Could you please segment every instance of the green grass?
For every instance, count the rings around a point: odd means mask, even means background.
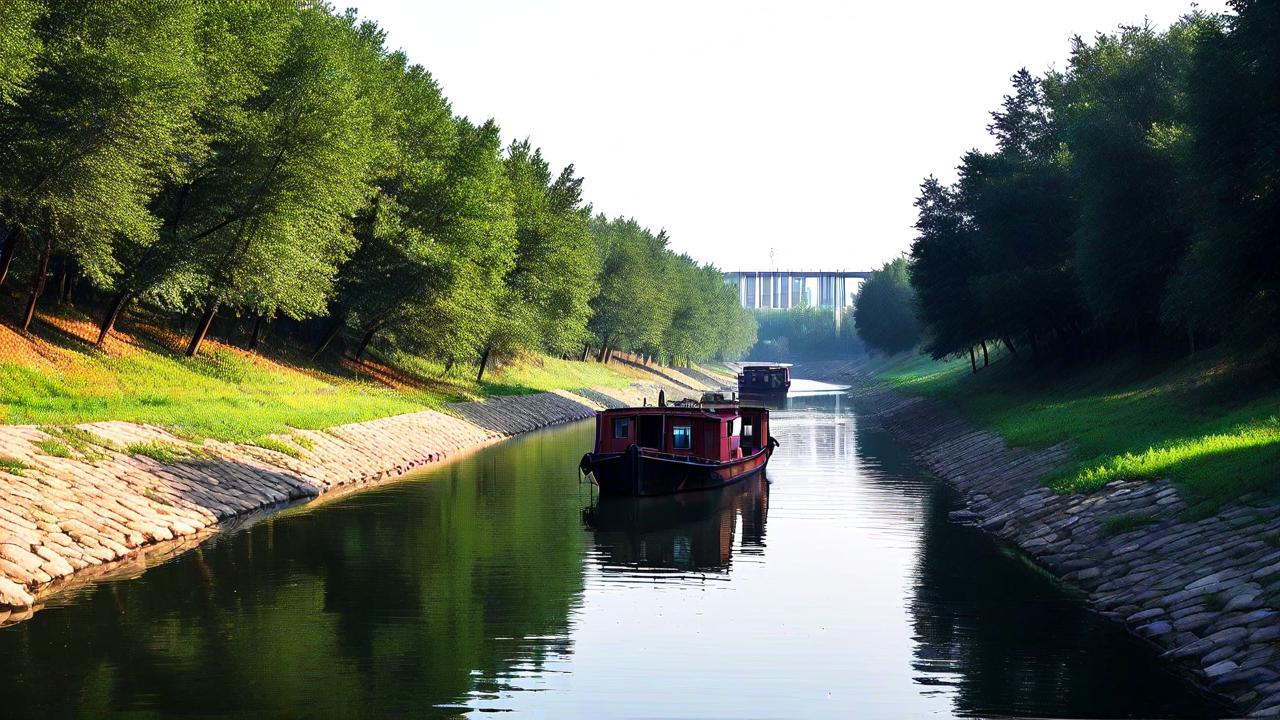
[[[1036,367],[1025,360],[993,355],[993,365],[972,376],[967,358],[943,363],[919,355],[877,359],[869,367],[890,386],[901,391],[935,397],[954,406],[979,424],[998,431],[1013,445],[1040,446],[1069,441],[1073,460],[1046,481],[1060,491],[1090,491],[1114,480],[1173,478],[1211,510],[1222,502],[1256,490],[1274,495],[1280,488],[1280,382],[1264,370],[1211,355],[1153,369],[1130,358],[1091,368]]]
[[[25,471],[28,467],[24,462],[16,458],[9,456],[0,456],[0,471],[7,472],[12,475],[23,476]]]
[[[1103,522],[1102,532],[1103,536],[1115,536],[1160,522],[1160,518],[1152,515],[1139,513],[1124,513],[1109,517]]]
[[[50,456],[62,458],[73,458],[74,455],[69,447],[63,443],[55,439],[45,439],[34,441],[33,444],[45,454]]]
[[[456,367],[446,376],[442,366],[435,362],[416,357],[399,354],[390,360],[394,365],[428,378],[447,377],[449,381],[465,391],[467,397],[457,399],[474,399],[487,396],[507,396],[551,391],[598,387],[625,388],[631,379],[608,366],[593,362],[577,362],[542,356],[530,356],[490,369],[480,383],[475,382],[476,368],[472,366]]]
[[[430,403],[428,398],[358,383],[331,383],[274,363],[259,363],[229,350],[191,360],[141,350],[123,357],[105,358],[88,356],[64,373],[11,364],[0,364],[0,401],[3,423],[65,425],[104,420],[122,420],[178,428],[194,436],[243,441],[292,427],[316,428],[420,409]]]
[[[512,394],[513,389],[528,392],[543,392],[555,390],[570,390],[595,387],[626,388],[630,382],[629,378],[616,372],[608,366],[592,362],[577,362],[545,357],[525,361],[500,369],[493,378],[482,383],[480,389],[485,395]]]
[[[192,454],[185,451],[180,446],[158,441],[130,444],[124,449],[128,454],[144,456],[166,464],[170,464],[192,458]]]
[[[73,426],[41,426],[41,431],[52,436],[61,443],[75,451],[91,462],[97,461],[108,457],[99,449],[103,447],[110,447],[115,450],[114,444],[99,438],[89,431]]]
[[[265,437],[252,440],[251,444],[265,449],[273,451],[298,459],[302,459],[302,454],[298,449],[279,440],[273,438]]]
[[[224,347],[191,360],[155,349],[141,349],[111,357],[92,351],[64,351],[73,359],[54,369],[0,361],[0,423],[65,426],[108,419],[160,425],[189,440],[215,439],[245,443],[294,429],[317,429],[442,406],[446,402],[484,397],[596,386],[626,387],[629,378],[601,365],[532,357],[492,371],[480,385],[474,381],[475,367],[461,367],[446,375],[438,364],[397,356],[391,376],[372,367],[334,373],[286,364]],[[66,446],[72,439],[59,435],[58,442]]]

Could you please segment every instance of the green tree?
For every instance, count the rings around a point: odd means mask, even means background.
[[[242,122],[229,126],[212,146],[211,163],[204,168],[202,182],[188,190],[187,233],[179,232],[190,252],[190,281],[179,291],[204,312],[186,353],[196,355],[219,307],[252,308],[261,315],[280,313],[297,319],[318,313],[325,309],[337,268],[356,246],[350,221],[371,194],[372,171],[380,149],[375,130],[381,96],[367,85],[365,72],[381,51],[381,35],[354,27],[354,16],[336,17],[321,9],[306,8],[289,34],[282,64],[267,78],[266,91],[251,101]]]
[[[147,300],[162,308],[183,312],[190,310],[190,290],[199,283],[201,258],[206,238],[227,228],[241,216],[232,212],[242,191],[225,182],[219,168],[235,161],[239,140],[251,125],[263,126],[262,110],[270,100],[269,82],[284,64],[291,36],[300,21],[298,5],[290,0],[264,0],[247,4],[236,0],[212,0],[201,4],[193,51],[198,73],[193,118],[180,140],[180,153],[152,210],[162,219],[158,231],[121,233],[117,238],[115,250],[120,269],[101,284],[114,291],[101,323],[98,344],[103,343],[119,318],[135,300]]]
[[[1224,26],[1209,26],[1201,33],[1187,91],[1187,114],[1191,135],[1191,183],[1202,192],[1195,207],[1201,208],[1191,249],[1170,286],[1164,301],[1163,317],[1170,326],[1186,331],[1194,349],[1196,333],[1225,336],[1239,346],[1269,346],[1272,353],[1280,353],[1280,246],[1275,239],[1280,223],[1280,93],[1280,5],[1254,0],[1236,0],[1231,4],[1236,14],[1227,18]]]
[[[19,244],[30,238],[38,254],[22,328],[30,327],[53,254],[65,254],[94,283],[105,284],[118,269],[113,242],[119,237],[154,237],[160,224],[148,207],[164,178],[176,171],[181,139],[190,126],[192,105],[197,89],[194,47],[197,12],[194,2],[180,0],[164,4],[111,1],[71,0],[50,5],[38,25],[41,45],[37,69],[27,78],[26,91],[15,102],[0,104],[0,161],[7,169],[0,177],[0,223],[12,229],[0,262],[0,284],[4,280]]]
[[[629,350],[654,349],[660,346],[663,335],[673,313],[672,295],[662,286],[661,278],[666,260],[668,239],[663,231],[655,234],[639,225],[634,219],[609,219],[599,214],[593,222],[592,231],[599,246],[603,262],[601,268],[598,293],[591,303],[592,315],[588,326],[599,350],[598,359],[606,360],[613,349]]]
[[[478,376],[482,377],[491,355],[539,350],[562,355],[585,341],[591,298],[597,293],[596,278],[601,262],[590,231],[590,208],[582,202],[582,179],[575,176],[572,164],[554,177],[541,152],[525,140],[512,143],[507,152],[505,167],[514,206],[517,245],[514,265],[504,280],[505,291],[501,310],[482,352]]]
[[[1014,93],[1006,97],[1001,110],[993,113],[989,131],[997,138],[997,153],[969,152],[961,162],[958,195],[971,227],[979,271],[969,279],[975,301],[979,304],[986,332],[1013,348],[1015,336],[1026,340],[1037,353],[1044,337],[1076,338],[1088,327],[1087,312],[1078,290],[1073,264],[1077,209],[1072,198],[1071,176],[1040,81],[1023,69],[1013,76]]]
[[[854,302],[853,318],[858,334],[869,347],[889,353],[897,353],[916,347],[921,341],[920,327],[915,312],[915,296],[911,287],[906,258],[897,258],[873,272],[860,286]]]
[[[391,172],[379,182],[379,192],[362,224],[361,248],[343,268],[333,328],[320,350],[346,325],[360,329],[361,337],[355,353],[360,356],[378,334],[391,348],[441,358],[450,363],[475,356],[492,329],[504,277],[514,263],[515,223],[501,155],[499,130],[492,121],[478,127],[465,120],[454,120],[434,81],[422,68],[411,68],[404,78],[403,107],[398,128],[399,159]]]
[[[12,103],[24,92],[26,82],[37,69],[36,60],[41,48],[41,42],[33,24],[44,12],[44,4],[35,0],[6,0],[4,11],[0,16],[0,105]]]
[[[1076,266],[1084,296],[1098,322],[1146,344],[1155,333],[1163,290],[1186,252],[1192,230],[1187,206],[1184,168],[1189,136],[1184,120],[1186,82],[1198,36],[1213,30],[1215,20],[1199,14],[1178,22],[1163,34],[1148,26],[1122,27],[1116,35],[1099,35],[1092,44],[1077,40],[1054,102],[1061,119],[1080,210],[1076,233]]]
[[[931,176],[922,183],[920,194],[915,203],[919,213],[915,227],[918,234],[912,244],[908,269],[910,281],[917,297],[918,315],[925,328],[924,349],[937,359],[961,354],[992,335],[970,280],[982,273],[981,259],[971,221],[964,213],[958,191],[943,185]]]

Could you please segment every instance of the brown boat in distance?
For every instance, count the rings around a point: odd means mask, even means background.
[[[786,363],[768,364],[744,365],[737,377],[739,394],[745,399],[754,397],[765,398],[785,397],[791,387],[790,364]]]
[[[643,496],[668,494],[722,487],[762,472],[778,442],[769,433],[769,410],[763,407],[741,406],[717,393],[708,393],[699,401],[683,401],[669,405],[609,409],[597,412],[595,450],[583,456],[579,466],[599,487],[602,493]]]

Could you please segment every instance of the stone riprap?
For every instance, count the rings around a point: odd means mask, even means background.
[[[1211,518],[1188,519],[1186,501],[1172,482],[1114,482],[1089,494],[1059,494],[1042,485],[1041,478],[1067,460],[1069,449],[1063,445],[1040,449],[1010,448],[998,434],[977,428],[936,401],[889,392],[863,377],[857,403],[878,423],[907,443],[923,466],[955,486],[967,501],[967,509],[953,514],[954,519],[973,523],[1016,545],[1050,571],[1086,593],[1091,606],[1152,643],[1199,684],[1234,703],[1239,711],[1255,717],[1280,717],[1280,505],[1260,498],[1246,498]],[[855,373],[841,373],[839,380],[859,380]]]
[[[444,412],[430,410],[330,428],[322,431],[298,430],[272,437],[274,448],[209,440],[194,444],[158,427],[124,422],[99,422],[77,426],[88,435],[32,426],[0,426],[0,505],[0,625],[27,618],[40,597],[103,571],[106,566],[134,565],[161,544],[165,554],[182,549],[240,518],[343,489],[352,489],[398,476],[422,466],[527,430],[589,417],[605,405],[594,398],[608,398],[612,404],[639,404],[642,398],[656,396],[658,386],[635,382],[629,390],[595,389],[584,395],[560,392],[508,397],[447,406]]]

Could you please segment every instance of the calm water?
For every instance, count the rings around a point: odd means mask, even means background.
[[[130,580],[94,586],[0,633],[0,715],[7,717],[450,717],[508,710],[525,717],[742,717],[765,718],[967,716],[979,715],[1204,717],[1214,711],[1117,628],[1092,617],[1042,575],[977,532],[945,521],[955,498],[920,473],[892,440],[860,425],[845,402],[829,396],[798,399],[773,419],[781,445],[763,481],[718,492],[646,500],[596,499],[576,481],[576,463],[591,441],[589,422],[515,439],[409,481],[261,521]]]

